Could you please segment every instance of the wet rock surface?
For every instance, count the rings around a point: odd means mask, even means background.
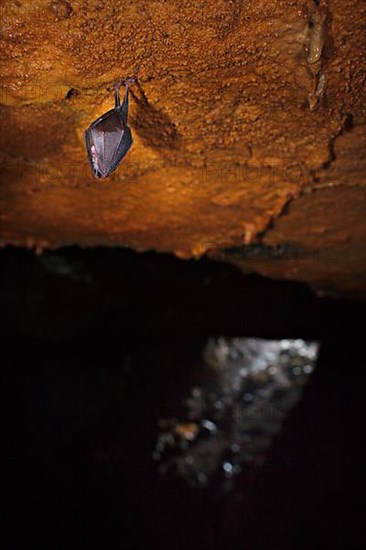
[[[365,137],[363,1],[244,2],[182,2],[177,10],[175,2],[102,2],[98,0],[12,1],[1,2],[2,27],[0,41],[2,61],[1,96],[1,242],[43,249],[73,243],[83,245],[115,245],[169,252],[183,258],[200,257],[208,252],[214,256],[223,249],[257,243],[312,245],[307,233],[318,235],[316,245],[322,252],[342,234],[341,257],[330,268],[328,263],[296,261],[293,267],[267,260],[256,263],[255,270],[271,276],[304,280],[326,292],[365,292],[361,275],[365,266],[365,231],[362,207],[365,203],[363,151]],[[82,134],[90,123],[113,106],[113,85],[119,79],[134,75],[138,81],[131,89],[130,123],[135,143],[119,168],[108,180],[94,181],[88,164]],[[319,216],[319,197],[332,205]],[[341,220],[346,203],[346,220],[353,214],[352,224]],[[344,258],[349,259],[353,269],[344,268]]]
[[[213,483],[218,494],[233,491],[239,475],[248,464],[263,465],[273,437],[281,431],[281,425],[290,411],[300,400],[303,389],[315,367],[319,345],[301,340],[267,340],[255,338],[214,338],[210,337],[202,353],[203,362],[205,366],[201,383],[192,386],[189,392],[178,408],[177,403],[171,413],[176,414],[180,407],[179,418],[172,416],[159,419],[159,433],[152,457],[159,463],[159,470],[163,476],[181,476],[189,485],[205,487]]]

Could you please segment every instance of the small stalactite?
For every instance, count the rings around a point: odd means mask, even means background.
[[[329,38],[329,17],[326,2],[314,1],[315,6],[309,10],[308,28],[307,39],[305,43],[305,49],[307,56],[307,61],[312,78],[312,87],[308,95],[308,102],[311,111],[315,110],[324,95],[326,79],[324,70],[325,52]]]

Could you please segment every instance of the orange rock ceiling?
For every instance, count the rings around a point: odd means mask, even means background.
[[[240,0],[190,1],[140,1],[58,0],[50,1],[2,0],[1,5],[1,219],[1,243],[45,249],[67,244],[120,246],[170,252],[183,258],[209,256],[233,262],[245,271],[255,271],[272,277],[301,280],[324,292],[365,293],[366,252],[365,121],[365,4],[361,1],[261,1],[249,3]],[[106,180],[93,180],[87,158],[82,135],[91,122],[113,106],[113,83],[133,74],[138,80],[131,88],[129,120],[135,144],[114,174]],[[290,243],[292,252],[273,256],[273,250],[285,250]],[[247,252],[257,246],[255,256]]]

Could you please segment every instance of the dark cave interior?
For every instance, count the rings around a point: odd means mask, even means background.
[[[362,475],[361,441],[365,404],[360,378],[364,367],[363,316],[365,303],[316,297],[304,284],[275,281],[256,276],[246,276],[231,266],[208,260],[182,262],[168,255],[140,254],[128,250],[66,248],[38,255],[28,251],[9,247],[1,250],[1,329],[3,345],[3,382],[5,410],[6,481],[4,487],[7,500],[6,525],[12,525],[10,549],[19,545],[18,537],[27,539],[27,548],[282,548],[357,548],[356,500],[362,496],[359,482]],[[244,466],[234,490],[225,494],[215,482],[204,488],[190,488],[181,479],[160,478],[151,457],[157,421],[167,398],[177,405],[188,385],[197,377],[203,345],[209,334],[274,338],[305,338],[321,342],[319,361],[301,400],[289,415],[280,434],[275,437],[263,467]]]

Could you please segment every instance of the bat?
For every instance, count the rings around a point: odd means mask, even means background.
[[[127,124],[128,110],[128,94],[129,84],[134,81],[134,77],[125,81],[125,96],[121,105],[119,90],[123,82],[117,82],[115,86],[115,107],[104,114],[91,124],[85,132],[85,141],[88,156],[95,178],[99,179],[108,177],[118,166],[129,150],[133,143],[131,131]]]

